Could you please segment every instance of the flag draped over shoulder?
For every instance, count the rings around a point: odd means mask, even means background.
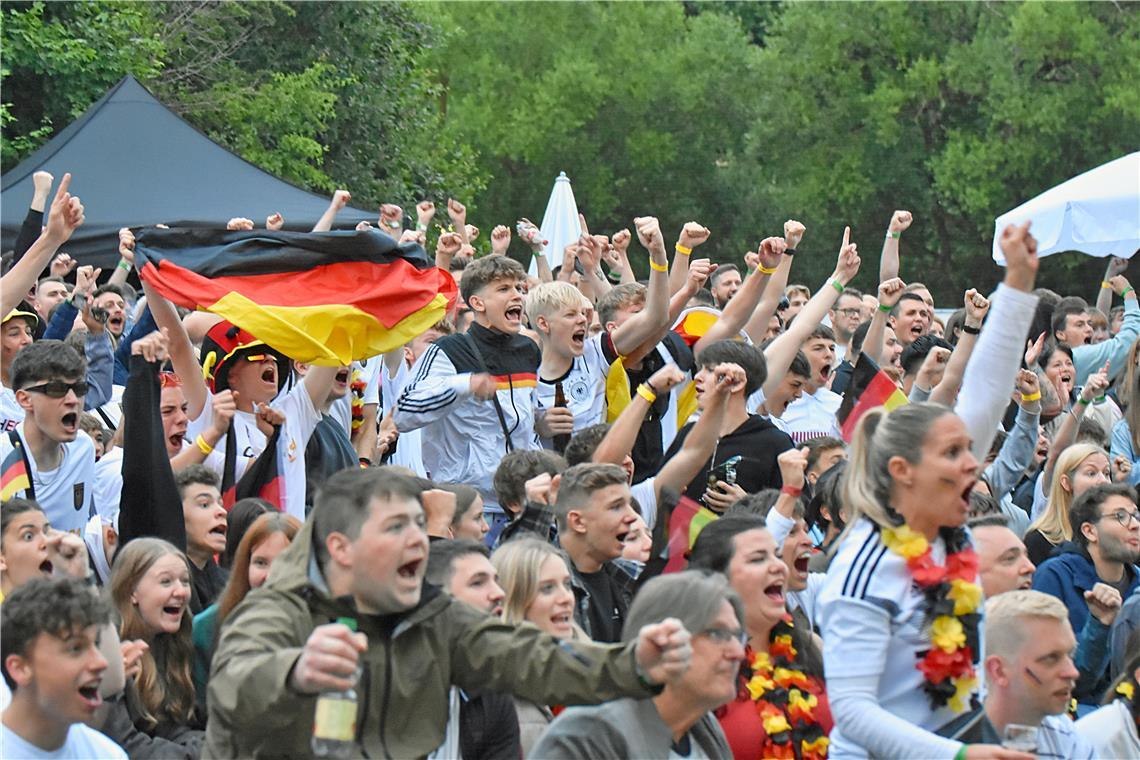
[[[14,432],[9,432],[10,436],[13,440],[13,449],[0,465],[0,500],[6,501],[14,497],[18,494],[32,489],[31,478],[24,457],[23,444]],[[35,498],[29,492],[28,498]]]
[[[889,411],[908,403],[907,398],[890,377],[884,373],[872,359],[861,353],[853,369],[851,381],[845,393],[840,407],[836,415],[841,425],[841,433],[844,440],[850,442],[857,422],[868,410],[882,406]]]
[[[209,311],[225,318],[294,360],[332,367],[384,353],[406,343],[442,319],[457,297],[457,288],[450,274],[433,266],[421,246],[397,244],[391,237],[375,231],[342,231],[313,233],[146,228],[136,233],[136,262],[142,279],[170,301],[183,307]]]
[[[263,451],[246,469],[241,478],[235,481],[236,461],[236,447],[226,446],[221,487],[223,505],[228,512],[237,501],[253,497],[260,498],[274,505],[279,511],[283,511],[285,502],[284,471],[284,453],[280,446],[281,426],[275,425]],[[226,440],[234,441],[232,420]]]

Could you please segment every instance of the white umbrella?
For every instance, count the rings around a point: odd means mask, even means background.
[[[562,264],[564,248],[579,238],[581,231],[576,202],[569,178],[561,171],[555,181],[540,228],[543,239],[549,241],[545,248],[545,254],[552,269]],[[530,274],[537,277],[537,266],[532,258]]]
[[[1130,259],[1140,246],[1140,151],[1114,160],[1075,177],[1047,191],[996,218],[992,257],[1000,265],[1006,264],[999,245],[1001,232],[1007,225],[1032,220],[1031,232],[1038,242],[1039,257],[1066,251],[1078,251],[1097,257],[1117,256]]]

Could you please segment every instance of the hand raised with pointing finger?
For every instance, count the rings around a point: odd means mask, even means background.
[[[61,181],[51,206],[45,232],[56,246],[61,245],[68,240],[77,228],[84,223],[84,208],[79,198],[71,195],[68,191],[71,180],[71,173],[66,173]]]

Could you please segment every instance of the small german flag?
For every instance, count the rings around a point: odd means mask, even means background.
[[[686,496],[681,496],[669,515],[668,526],[668,558],[662,573],[680,572],[686,568],[689,554],[700,532],[710,523],[718,519],[719,515]]]
[[[141,278],[176,305],[216,313],[293,359],[318,365],[338,366],[384,353],[412,340],[440,320],[457,298],[457,288],[450,274],[435,267],[419,245],[399,246],[391,237],[375,231],[310,233],[146,228],[136,233],[136,256]]]
[[[882,371],[873,360],[861,353],[852,372],[852,378],[836,416],[841,425],[841,435],[846,442],[850,443],[857,422],[868,410],[882,406],[889,411],[908,403],[908,399],[889,376]]]
[[[6,501],[27,490],[31,487],[31,480],[23,455],[22,445],[16,445],[0,466],[0,500]]]

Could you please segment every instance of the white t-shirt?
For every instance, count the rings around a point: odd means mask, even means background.
[[[284,511],[301,520],[305,520],[305,506],[306,478],[304,457],[306,445],[320,419],[320,414],[313,405],[303,382],[296,385],[274,401],[270,406],[286,415],[279,442],[281,458],[281,475],[284,482]],[[247,468],[265,449],[267,437],[258,429],[254,413],[236,411],[233,420],[233,443],[228,434],[219,440],[203,464],[223,476],[226,446],[236,444],[235,478],[240,479]],[[193,440],[212,424],[212,395],[200,415],[188,425],[186,439]]]
[[[430,477],[423,462],[421,438],[423,427],[399,433],[395,452],[389,459],[389,463],[409,468],[421,477]],[[379,371],[381,378],[382,392],[385,403],[389,404],[389,412],[411,378],[411,368],[401,359],[395,375],[391,376],[381,363]]]
[[[6,433],[15,429],[17,425],[23,421],[25,413],[16,401],[13,390],[5,386],[0,386],[0,433]]]
[[[632,497],[637,500],[642,512],[642,517],[651,532],[654,527],[657,517],[658,505],[654,487],[655,476],[646,479],[630,487]]]
[[[539,375],[535,395],[536,418],[544,410],[555,407],[556,383],[561,382],[567,407],[574,415],[574,432],[605,421],[606,400],[605,393],[606,377],[609,366],[606,362],[601,347],[602,333],[588,338],[585,342],[582,356],[574,358],[570,368],[562,377],[547,379]],[[553,449],[552,439],[542,439],[536,434],[535,440],[546,449]]]
[[[24,433],[25,423],[21,423],[15,430],[24,445],[31,471],[31,479],[36,499],[53,528],[81,535],[93,507],[93,497],[95,481],[95,453],[93,441],[83,431],[79,431],[75,440],[62,444],[63,454],[59,466],[53,471],[40,471],[28,447]],[[0,435],[0,461],[4,461],[14,450],[8,435]],[[16,495],[27,497],[26,491],[20,491]]]
[[[797,445],[811,439],[823,436],[841,437],[840,429],[835,416],[842,402],[842,397],[826,388],[821,387],[813,395],[806,394],[786,407],[781,419],[786,426],[789,434]]]
[[[6,726],[0,724],[0,755],[7,760],[127,760],[128,755],[122,748],[105,735],[80,723],[75,723],[70,726],[65,742],[60,748],[54,751],[46,751],[28,742]]]
[[[755,391],[746,401],[746,405],[749,412],[751,414],[760,416],[772,423],[776,428],[787,434],[791,437],[791,430],[786,422],[782,419],[773,415],[763,414],[759,411],[767,399],[762,388]]]
[[[123,484],[122,467],[124,450],[120,447],[115,447],[98,460],[95,464],[94,506],[98,516],[110,519],[119,512],[120,500]]]

